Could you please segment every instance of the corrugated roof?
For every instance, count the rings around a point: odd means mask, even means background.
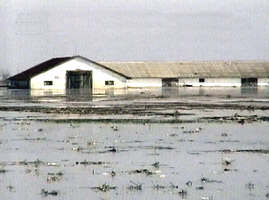
[[[217,78],[224,77],[222,78],[243,77],[269,77],[269,62],[247,61],[235,61],[231,62],[217,61],[205,61],[203,62],[98,62],[104,65],[113,70],[132,78],[180,78],[203,77],[208,78],[213,77]]]

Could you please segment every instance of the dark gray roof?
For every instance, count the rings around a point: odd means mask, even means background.
[[[74,57],[62,57],[60,58],[53,58],[44,62],[41,63],[31,68],[13,76],[8,78],[8,80],[28,80],[34,76],[50,69],[54,67],[67,61],[72,59]]]
[[[126,78],[130,78],[119,72],[105,66],[101,64],[86,58],[81,56],[73,56],[71,57],[65,57],[53,58],[28,69],[20,73],[8,78],[8,80],[28,80],[37,75],[41,73],[49,70],[63,63],[76,58],[81,58],[101,67],[106,69]]]

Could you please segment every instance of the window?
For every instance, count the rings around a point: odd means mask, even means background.
[[[44,81],[44,85],[47,86],[53,85],[53,81]]]
[[[114,81],[110,80],[109,81],[105,81],[105,85],[114,85]]]
[[[199,78],[199,82],[202,83],[206,82],[205,81],[205,79],[203,78]]]

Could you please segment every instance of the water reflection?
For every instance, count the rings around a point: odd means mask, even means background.
[[[167,98],[184,97],[184,98],[191,97],[205,97],[228,98],[238,98],[242,97],[244,98],[248,97],[253,98],[269,98],[269,87],[237,87],[235,88],[229,87],[168,87],[161,88],[139,88],[117,89],[110,88],[106,89],[101,89],[92,91],[88,89],[79,89],[57,90],[36,90],[18,89],[14,89],[0,88],[0,101],[9,100],[37,101],[93,101],[103,99],[111,100],[121,98],[133,99],[140,98],[146,98],[163,97]]]
[[[163,87],[162,90],[162,96],[167,97],[174,97],[179,96],[179,88],[177,87]]]
[[[257,95],[258,93],[258,87],[241,87],[241,93],[243,96],[247,95],[245,96],[252,95]]]

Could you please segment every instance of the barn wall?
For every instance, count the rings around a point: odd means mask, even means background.
[[[132,88],[149,87],[162,87],[162,80],[159,78],[133,78],[135,79],[131,79],[127,80],[127,87]]]
[[[269,86],[269,78],[258,78],[258,86]]]
[[[228,86],[233,87],[231,86],[236,86],[240,87],[241,85],[241,79],[239,78],[204,78],[205,82],[199,82],[199,78],[180,78],[179,81],[179,86],[189,85],[194,86],[214,86],[212,87],[220,86],[224,87]]]
[[[114,73],[101,67],[89,62],[79,58],[77,58],[72,60],[55,67],[32,78],[31,81],[31,88],[34,89],[66,89],[66,71],[84,70],[92,71],[93,92],[96,89],[103,88],[101,89],[108,88],[125,88],[126,86],[126,80],[125,78]],[[110,80],[114,81],[114,86],[106,86],[105,83],[106,80]],[[53,85],[44,85],[44,81],[53,81]]]

